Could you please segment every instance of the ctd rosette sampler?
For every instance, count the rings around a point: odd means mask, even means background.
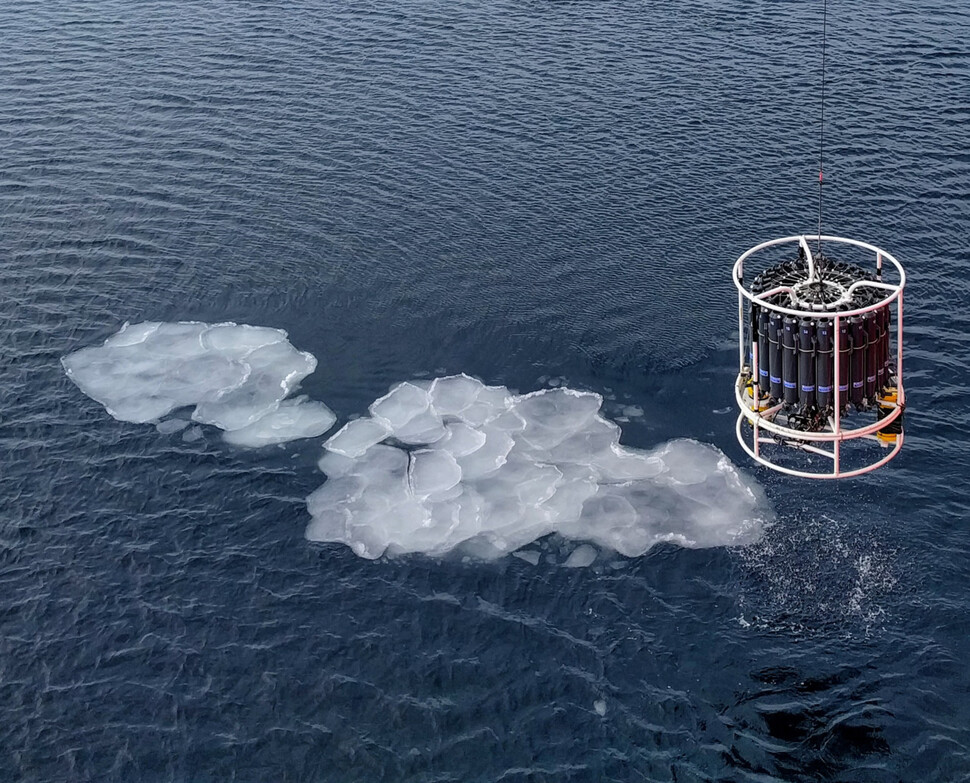
[[[733,278],[739,294],[739,367],[735,393],[740,410],[736,427],[739,443],[757,462],[785,473],[810,478],[829,479],[866,474],[891,460],[902,449],[904,400],[902,370],[904,269],[891,254],[865,242],[835,236],[803,235],[772,240],[755,246],[740,256],[734,265]]]

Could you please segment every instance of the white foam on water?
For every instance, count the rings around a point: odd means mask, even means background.
[[[563,565],[585,568],[597,559],[596,547],[638,557],[659,542],[673,542],[686,547],[743,545],[758,540],[772,512],[758,483],[742,474],[717,448],[690,440],[675,440],[648,451],[621,446],[619,426],[601,416],[602,396],[559,386],[519,396],[502,387],[488,386],[466,374],[399,384],[370,406],[371,418],[352,421],[327,442],[320,467],[329,480],[307,499],[312,520],[305,534],[311,540],[345,543],[365,559],[411,552],[440,555],[455,551],[483,558],[503,557],[553,532],[582,543]]]
[[[185,425],[161,419],[176,409],[193,407],[192,420],[224,429],[226,440],[240,446],[256,447],[321,435],[332,427],[336,417],[321,403],[303,399],[285,400],[316,367],[316,358],[291,346],[284,330],[225,323],[212,325],[198,322],[147,322],[125,326],[100,346],[84,348],[61,359],[67,374],[85,394],[100,402],[115,419],[137,423],[155,423],[161,433],[173,433]],[[200,437],[192,429],[182,435],[186,442]]]

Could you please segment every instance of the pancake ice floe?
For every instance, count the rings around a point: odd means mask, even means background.
[[[223,430],[228,441],[241,446],[255,447],[321,435],[332,427],[336,419],[326,405],[303,398],[286,399],[316,367],[316,358],[291,346],[284,330],[228,323],[211,325],[197,322],[147,322],[125,326],[101,345],[82,349],[61,359],[67,374],[85,394],[102,404],[113,418],[134,423],[155,423],[161,432],[174,432],[179,426],[160,420],[178,409],[193,408],[191,419]]]
[[[369,416],[351,421],[326,441],[320,467],[329,479],[307,499],[312,519],[305,533],[310,540],[347,543],[362,558],[414,552],[436,555],[459,551],[485,558],[502,556],[552,533],[631,556],[639,556],[656,544],[667,540],[689,548],[743,544],[757,540],[771,512],[758,484],[745,476],[717,448],[688,439],[675,440],[648,451],[619,445],[620,427],[601,416],[602,397],[593,393],[558,387],[520,395],[464,375],[398,384],[370,406]],[[569,565],[587,565],[595,559],[586,547],[569,560]]]

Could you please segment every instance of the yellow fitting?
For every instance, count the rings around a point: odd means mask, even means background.
[[[886,387],[878,398],[879,419],[889,416],[891,411],[898,406],[898,389],[894,387]],[[884,429],[876,432],[876,438],[885,445],[893,445],[897,443],[898,436],[902,431],[902,416],[901,411],[896,419]]]
[[[897,403],[898,399],[898,393],[896,387],[889,387],[883,390],[883,394],[878,399],[879,404],[884,407],[891,407]]]

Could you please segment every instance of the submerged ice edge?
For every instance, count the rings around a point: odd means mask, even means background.
[[[325,442],[320,467],[328,480],[306,499],[311,518],[305,532],[308,540],[344,543],[363,558],[416,552],[438,557],[456,551],[480,558],[494,558],[516,551],[552,533],[583,544],[566,563],[585,567],[597,558],[588,544],[636,557],[664,540],[692,548],[746,544],[758,540],[772,512],[758,483],[741,473],[717,448],[691,440],[674,440],[647,451],[620,446],[620,426],[601,415],[602,396],[561,386],[520,395],[463,374],[399,383],[370,406],[367,416],[349,421]],[[230,323],[148,322],[125,326],[100,346],[84,348],[61,359],[69,378],[118,420],[155,424],[162,433],[180,432],[185,440],[197,440],[201,431],[165,417],[180,409],[193,408],[191,420],[220,428],[226,441],[237,446],[258,447],[324,435],[337,419],[324,403],[290,395],[317,366],[316,358],[291,346],[284,330]]]

